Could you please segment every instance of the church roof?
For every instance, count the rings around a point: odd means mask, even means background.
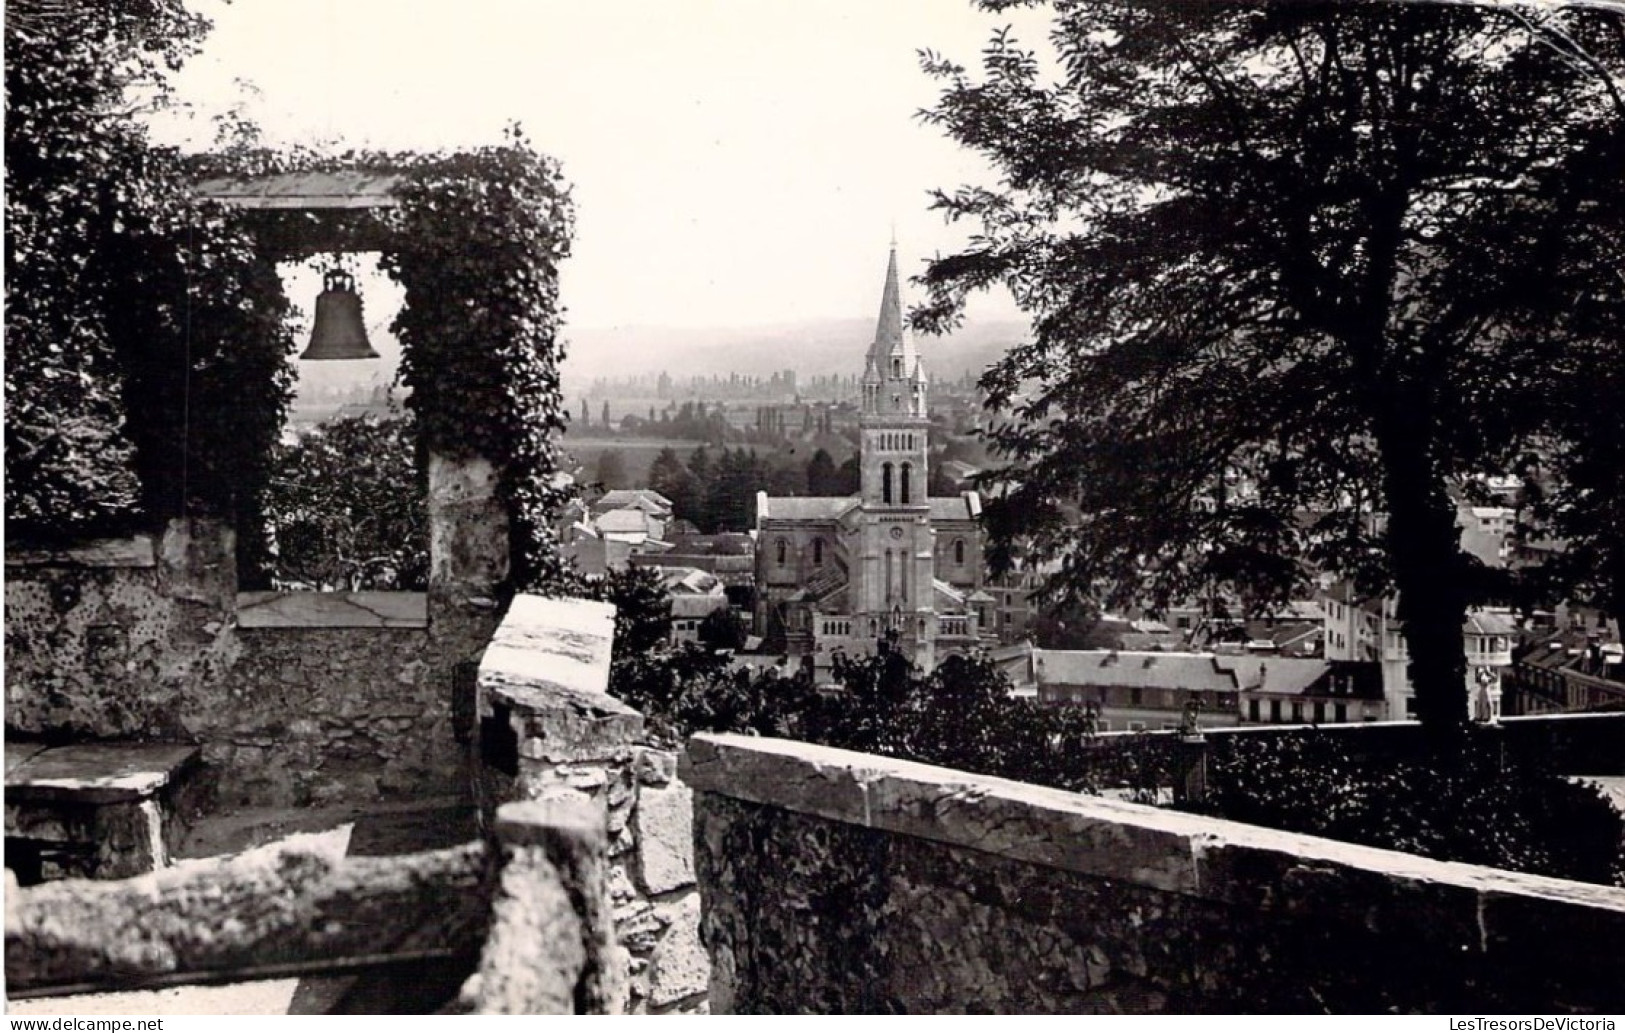
[[[980,509],[973,510],[969,496],[970,492],[956,496],[934,497],[929,498],[931,518],[933,521],[944,520],[975,520]]]
[[[844,609],[844,605],[838,605],[835,596],[847,587],[847,576],[839,568],[832,565],[811,578],[792,598],[815,603],[828,607],[833,606],[836,610]]]
[[[861,503],[858,496],[832,497],[770,496],[762,495],[759,517],[778,520],[803,521],[837,521]],[[929,498],[930,518],[934,521],[972,521],[979,516],[979,506],[972,502],[973,492],[953,496]]]
[[[912,338],[904,325],[895,244],[890,251],[881,305],[874,338],[867,356],[867,367],[877,371],[889,368],[891,359],[900,357],[904,360],[903,367],[905,375],[912,377],[919,370],[919,360]]]
[[[849,510],[858,505],[860,500],[857,496],[825,497],[764,496],[761,503],[762,508],[758,516],[762,518],[803,521],[826,520],[837,520]]]

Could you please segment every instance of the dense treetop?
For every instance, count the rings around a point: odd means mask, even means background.
[[[1621,365],[1621,169],[1625,167],[1625,35],[1618,12],[1477,5],[1376,3],[1057,2],[1045,58],[1000,31],[985,49],[979,75],[935,54],[923,60],[944,91],[926,118],[993,163],[998,182],[938,193],[937,208],[978,228],[968,247],[930,265],[921,328],[951,327],[969,292],[1002,283],[1033,318],[1032,335],[984,378],[993,405],[1014,417],[991,435],[1008,467],[987,484],[995,563],[1027,555],[1062,560],[1052,595],[1155,607],[1225,591],[1262,605],[1304,591],[1313,570],[1350,576],[1371,592],[1397,587],[1423,719],[1440,728],[1466,719],[1461,617],[1484,582],[1458,547],[1453,490],[1476,474],[1513,470],[1538,451],[1550,479],[1573,486],[1586,472],[1553,439],[1591,442],[1589,454],[1619,455],[1617,431],[1572,402],[1601,373]],[[1610,482],[1587,484],[1563,498],[1604,554],[1612,549],[1597,513],[1620,513],[1618,467]]]

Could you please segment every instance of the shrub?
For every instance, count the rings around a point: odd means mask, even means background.
[[[1426,763],[1414,761],[1360,762],[1322,732],[1259,737],[1227,737],[1212,743],[1207,796],[1196,810],[1240,821],[1438,858],[1593,883],[1625,885],[1625,816],[1594,788],[1534,766],[1503,763],[1495,743],[1477,740],[1458,761]]]

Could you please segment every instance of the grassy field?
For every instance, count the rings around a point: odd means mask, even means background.
[[[620,453],[626,472],[637,483],[644,483],[649,468],[662,449],[670,447],[685,461],[701,443],[689,440],[650,438],[612,438],[570,434],[566,433],[562,442],[565,452],[581,465],[584,475],[590,479],[595,471],[600,455],[611,450]]]

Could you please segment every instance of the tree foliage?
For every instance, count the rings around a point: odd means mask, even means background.
[[[825,448],[817,448],[808,463],[806,471],[807,495],[817,497],[829,497],[839,495],[838,490],[841,486],[837,467],[830,453]]]
[[[923,330],[951,327],[968,293],[1002,283],[1033,318],[1032,341],[1011,351],[982,381],[992,407],[1013,417],[990,435],[1006,465],[987,480],[991,561],[1005,568],[1023,551],[1062,562],[1047,595],[1159,609],[1220,590],[1264,606],[1304,591],[1312,571],[1340,572],[1372,592],[1397,588],[1422,720],[1449,740],[1467,719],[1460,626],[1477,581],[1458,543],[1452,485],[1475,474],[1508,470],[1542,436],[1578,437],[1599,425],[1594,410],[1561,429],[1549,418],[1561,368],[1574,384],[1596,373],[1603,342],[1621,337],[1618,205],[1625,40],[1617,11],[1526,12],[1508,5],[1057,2],[1053,3],[1054,74],[1003,30],[986,47],[980,76],[933,54],[923,60],[944,91],[926,118],[997,168],[999,184],[936,194],[936,208],[979,229],[963,252],[933,262],[924,278],[931,297],[914,318]]]
[[[1261,737],[1231,736],[1213,740],[1206,801],[1198,809],[1234,820],[1444,859],[1606,885],[1625,885],[1625,818],[1594,785],[1556,775],[1537,766],[1503,764],[1498,742],[1469,752],[1461,768],[1442,771],[1413,761],[1360,762],[1324,732],[1307,732]]]
[[[745,620],[730,608],[720,608],[706,615],[701,621],[697,630],[697,636],[700,643],[716,650],[738,650],[745,647],[749,634],[749,628]]]
[[[273,268],[224,209],[191,198],[189,174],[178,153],[152,145],[132,114],[137,105],[163,103],[168,76],[194,51],[209,26],[177,0],[143,0],[138,3],[60,7],[35,3],[16,4],[6,18],[7,527],[27,537],[63,538],[126,532],[175,516],[205,513],[237,523],[241,566],[253,567],[264,554],[258,507],[290,392],[288,308]]]
[[[416,430],[410,417],[362,415],[335,420],[278,449],[274,475],[269,484],[265,510],[276,548],[273,577],[276,587],[350,591],[424,591],[427,586],[429,566],[426,479],[417,461]]]

